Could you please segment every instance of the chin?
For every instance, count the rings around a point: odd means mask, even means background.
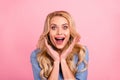
[[[56,48],[61,50],[65,47],[62,46],[56,46]]]
[[[62,50],[64,49],[66,45],[64,44],[62,45],[56,45],[56,48]]]

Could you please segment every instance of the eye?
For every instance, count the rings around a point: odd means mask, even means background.
[[[56,25],[52,25],[51,28],[52,30],[56,30],[57,26]]]
[[[68,29],[68,25],[64,25],[63,28],[64,30]]]

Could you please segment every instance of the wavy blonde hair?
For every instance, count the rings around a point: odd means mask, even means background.
[[[64,11],[55,11],[49,14],[48,15],[46,18],[44,26],[44,29],[42,34],[39,39],[37,46],[38,49],[40,49],[40,51],[37,56],[37,59],[39,63],[39,65],[41,69],[40,73],[40,77],[44,79],[44,78],[48,78],[49,77],[51,72],[53,68],[53,60],[47,53],[44,40],[45,37],[48,37],[49,32],[50,28],[49,30],[50,26],[49,28],[50,24],[50,20],[55,16],[60,16],[66,18],[68,21],[68,23],[70,27],[70,40],[69,40],[66,48],[69,46],[74,38],[74,37],[79,36],[80,38],[80,36],[77,32],[75,28],[75,25],[73,20],[71,16],[68,12]],[[70,69],[74,76],[76,74],[77,70],[77,66],[82,62],[84,62],[86,67],[81,71],[83,71],[87,69],[87,63],[85,59],[85,49],[82,45],[78,44],[75,44],[75,45],[72,51],[68,56],[66,60],[68,65]],[[74,62],[74,61],[73,57],[76,53],[78,56],[78,61],[76,65]],[[47,38],[50,44],[52,44],[50,40],[48,39],[50,38]]]

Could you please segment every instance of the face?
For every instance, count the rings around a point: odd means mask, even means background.
[[[52,43],[57,49],[63,49],[69,40],[70,34],[70,32],[68,22],[66,19],[66,18],[60,16],[56,16],[52,18],[50,22],[50,29],[49,36]]]

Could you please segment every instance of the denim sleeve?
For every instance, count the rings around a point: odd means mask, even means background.
[[[76,80],[87,80],[88,70],[86,70],[82,72],[77,72],[76,75]],[[82,61],[82,63],[78,65],[78,71],[81,71],[85,66],[85,65]],[[85,47],[86,49],[86,53],[85,58],[88,63],[88,57],[89,59],[88,55],[88,51],[87,47]],[[78,61],[78,56],[77,59]]]
[[[34,50],[31,55],[30,58],[32,66],[33,73],[34,79],[35,80],[41,80],[39,74],[41,69],[40,68],[38,64],[36,56],[39,50]]]

